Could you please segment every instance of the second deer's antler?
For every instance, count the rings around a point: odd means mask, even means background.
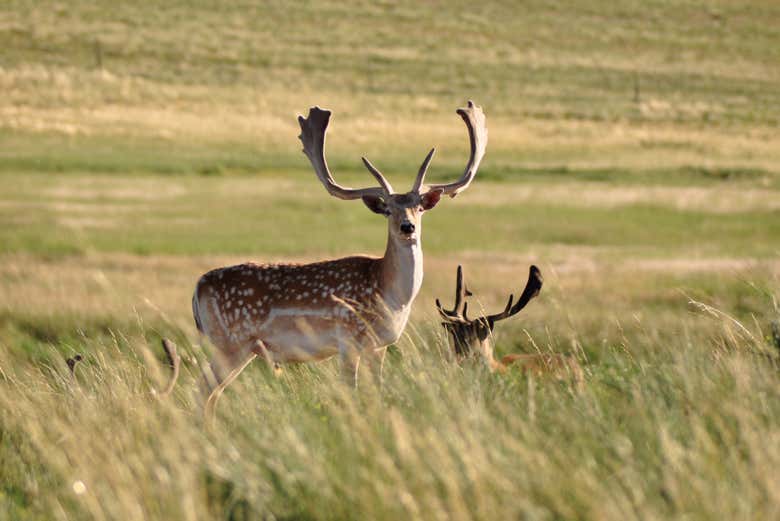
[[[477,321],[485,321],[491,328],[495,322],[512,316],[520,311],[535,297],[539,294],[543,283],[543,279],[540,271],[534,264],[530,267],[528,280],[524,290],[517,302],[513,306],[514,297],[511,293],[504,311],[499,313],[483,316],[471,321],[467,316],[468,304],[464,298],[473,294],[464,286],[462,268],[459,264],[457,270],[456,281],[455,302],[452,310],[444,309],[440,301],[436,298],[436,307],[442,317],[449,322],[471,323]]]
[[[454,321],[466,321],[467,303],[465,303],[465,297],[473,294],[467,289],[463,283],[462,265],[457,267],[456,281],[455,302],[452,310],[447,310],[443,308],[439,299],[436,299],[436,307],[440,314],[445,320]]]
[[[506,306],[502,312],[484,317],[491,326],[495,322],[513,316],[524,308],[528,303],[531,300],[539,294],[543,283],[543,279],[540,270],[533,264],[529,270],[529,276],[524,290],[517,302],[512,306],[513,296],[511,293]]]

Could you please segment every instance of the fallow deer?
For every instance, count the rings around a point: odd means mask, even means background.
[[[522,354],[518,353],[505,355],[500,361],[495,360],[493,346],[493,333],[496,322],[513,316],[523,309],[529,302],[539,294],[544,280],[538,268],[532,264],[526,286],[519,299],[513,304],[514,296],[510,295],[505,309],[500,313],[482,316],[472,319],[468,318],[468,304],[464,298],[472,295],[463,282],[462,266],[457,266],[455,302],[452,310],[445,310],[437,298],[436,307],[443,320],[442,324],[447,332],[458,360],[478,355],[485,361],[491,371],[505,371],[510,364],[518,367],[524,372],[536,375],[548,374],[557,378],[570,379],[579,382],[582,378],[582,370],[575,358],[554,353]]]
[[[306,264],[244,264],[216,269],[203,275],[198,282],[192,299],[193,313],[197,327],[216,347],[217,378],[224,378],[216,396],[254,356],[260,356],[271,364],[320,360],[339,354],[345,374],[354,384],[361,354],[371,355],[372,366],[380,368],[386,346],[398,340],[408,320],[412,303],[420,288],[424,276],[421,243],[422,214],[436,205],[443,194],[453,197],[470,186],[485,152],[487,132],[483,110],[469,101],[468,107],[456,110],[467,126],[470,142],[470,156],[464,171],[458,180],[450,183],[425,185],[425,175],[435,151],[431,149],[420,167],[411,191],[396,194],[389,182],[365,157],[361,160],[380,186],[357,189],[343,187],[334,180],[324,155],[325,136],[332,112],[316,107],[311,108],[307,118],[299,116],[300,140],[317,177],[330,195],[345,200],[361,199],[372,212],[388,217],[388,235],[384,257],[354,256]]]

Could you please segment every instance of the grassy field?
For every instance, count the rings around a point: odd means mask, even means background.
[[[772,338],[771,325],[780,315],[780,8],[775,1],[463,2],[66,2],[9,0],[0,5],[0,519],[536,519],[776,519],[780,517],[780,339]],[[329,198],[300,153],[296,115],[315,103],[333,110],[327,155],[337,178],[347,184],[369,183],[358,157],[367,155],[399,187],[408,187],[429,146],[438,146],[430,177],[439,182],[458,175],[467,159],[467,135],[454,110],[471,98],[486,109],[490,138],[487,156],[473,186],[455,200],[445,200],[424,219],[425,282],[405,335],[388,356],[381,393],[348,389],[339,382],[337,361],[289,368],[277,379],[257,363],[223,396],[215,425],[204,426],[197,390],[198,362],[206,358],[190,313],[190,297],[198,276],[212,267],[248,260],[312,260],[361,252],[381,254],[385,239],[385,222],[359,204]],[[586,370],[583,388],[452,362],[432,301],[451,298],[455,267],[462,263],[470,287],[491,312],[521,289],[530,263],[540,266],[546,285],[522,315],[497,326],[498,353],[551,351],[576,355]],[[184,356],[184,371],[173,397],[157,397],[166,377],[158,339],[175,338]],[[85,356],[72,378],[64,359],[77,354]]]

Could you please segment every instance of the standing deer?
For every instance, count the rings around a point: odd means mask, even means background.
[[[331,112],[317,107],[311,108],[307,118],[299,116],[303,151],[310,161],[316,175],[330,195],[345,200],[361,199],[372,212],[388,217],[387,246],[383,257],[355,256],[306,264],[246,264],[216,269],[203,275],[197,283],[192,302],[197,329],[208,337],[217,350],[214,360],[218,379],[223,379],[216,396],[257,355],[271,364],[320,360],[339,354],[345,376],[354,384],[361,355],[366,353],[370,366],[380,370],[386,346],[398,340],[408,320],[412,303],[420,288],[424,276],[421,243],[422,213],[435,207],[443,194],[453,197],[470,186],[485,152],[487,132],[483,110],[469,101],[468,106],[457,110],[467,127],[470,140],[470,157],[462,176],[453,183],[424,185],[424,179],[435,150],[431,150],[422,163],[411,191],[396,194],[389,182],[365,157],[361,160],[380,186],[358,189],[348,188],[337,184],[327,165],[324,152],[325,138]]]
[[[513,294],[509,297],[506,307],[502,312],[471,319],[467,315],[468,305],[464,298],[473,294],[463,284],[462,266],[457,267],[455,301],[453,310],[445,310],[436,298],[436,308],[444,320],[442,324],[449,335],[457,358],[461,360],[476,355],[483,357],[491,371],[505,371],[509,365],[515,365],[525,372],[537,375],[547,374],[559,378],[570,378],[577,382],[582,380],[582,370],[575,358],[552,353],[524,354],[515,353],[504,356],[500,361],[495,360],[493,352],[493,332],[496,322],[511,317],[523,309],[541,290],[543,279],[538,267],[531,265],[527,285],[517,301],[513,306]]]

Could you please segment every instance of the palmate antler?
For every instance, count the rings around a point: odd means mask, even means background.
[[[330,194],[338,198],[347,200],[356,199],[366,196],[388,196],[393,193],[392,187],[380,172],[364,157],[362,160],[369,171],[379,183],[380,187],[357,189],[343,187],[336,183],[329,169],[324,155],[325,137],[331,114],[330,110],[325,110],[315,106],[310,109],[307,119],[300,115],[298,119],[301,129],[300,139],[303,145],[303,152],[309,159],[317,176]]]
[[[315,106],[310,109],[307,117],[299,116],[298,119],[301,129],[300,139],[303,145],[303,152],[309,159],[318,178],[330,194],[338,198],[348,200],[371,196],[386,197],[394,193],[392,186],[378,169],[365,157],[361,158],[364,164],[380,186],[357,189],[345,187],[338,184],[330,171],[324,154],[325,138],[331,114],[331,111]],[[425,192],[437,191],[453,197],[467,188],[473,179],[484,155],[487,143],[487,131],[484,112],[470,100],[465,108],[459,108],[457,112],[465,122],[469,133],[470,145],[470,157],[464,172],[458,180],[452,183],[428,185]],[[422,194],[425,176],[435,152],[435,148],[430,150],[419,170],[412,189],[413,193]]]
[[[484,315],[473,320],[469,319],[467,315],[468,305],[464,297],[472,295],[464,285],[463,281],[462,266],[457,267],[455,303],[452,310],[445,310],[438,299],[436,299],[436,307],[440,314],[446,321],[454,323],[469,324],[480,322],[484,323],[492,329],[495,322],[511,317],[520,311],[535,297],[539,294],[543,283],[543,279],[540,270],[532,264],[529,271],[529,276],[524,290],[517,302],[513,305],[514,297],[511,293],[506,306],[502,312],[496,314]]]
[[[504,311],[500,313],[486,316],[485,318],[491,326],[497,321],[513,316],[523,309],[529,302],[539,294],[543,283],[543,279],[540,270],[533,264],[529,270],[529,276],[524,290],[517,302],[512,306],[513,296],[511,293]]]
[[[440,190],[445,195],[455,196],[469,186],[477,171],[486,149],[488,137],[484,113],[481,107],[477,106],[469,100],[466,108],[459,108],[456,112],[464,121],[468,129],[470,142],[470,157],[464,172],[457,181],[450,183],[429,185],[428,190],[433,191]],[[415,185],[418,189],[423,183],[425,173],[422,168]],[[425,162],[429,162],[434,150],[431,150]]]

